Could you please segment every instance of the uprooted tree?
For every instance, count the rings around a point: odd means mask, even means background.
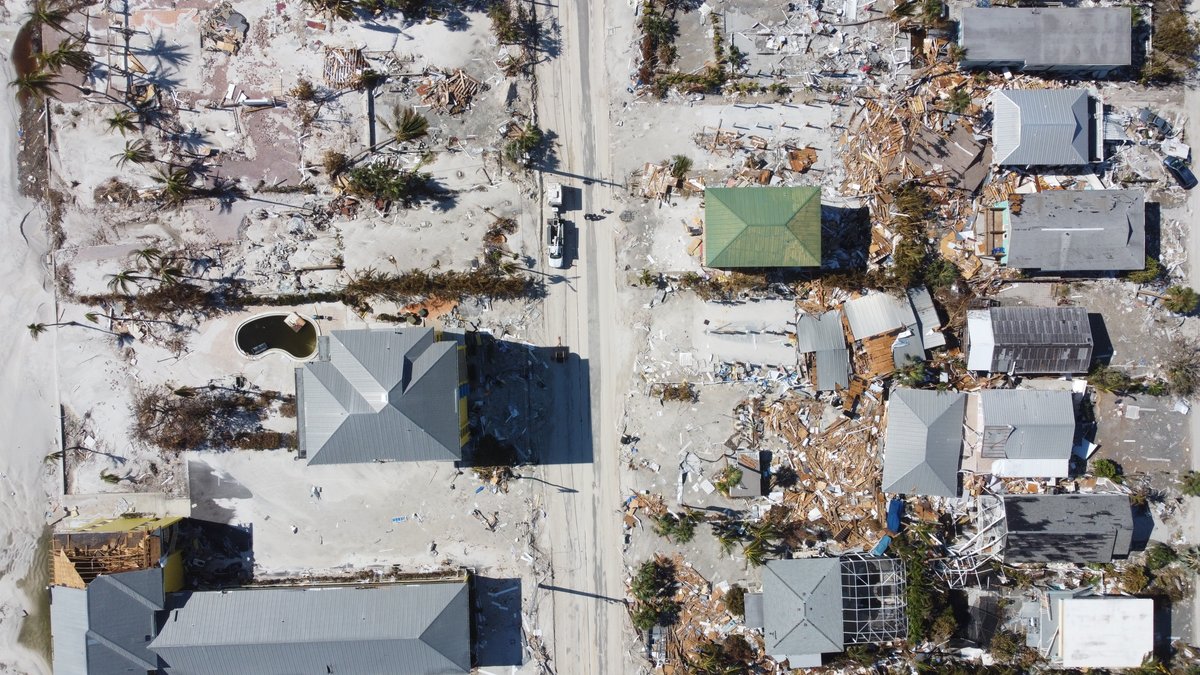
[[[211,385],[204,387],[155,387],[135,393],[133,409],[134,417],[133,434],[137,440],[174,452],[217,448],[270,449],[295,447],[296,434],[265,430],[262,424],[278,403],[282,407],[290,403],[294,406],[295,397],[272,391],[253,391]]]

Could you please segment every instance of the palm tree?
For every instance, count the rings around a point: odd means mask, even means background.
[[[94,56],[86,50],[86,41],[73,38],[62,41],[54,50],[37,54],[37,60],[42,68],[47,68],[55,73],[61,72],[64,67],[68,67],[84,75],[91,70],[95,60]]]
[[[15,87],[21,97],[31,97],[38,100],[57,97],[57,91],[56,87],[60,84],[51,73],[41,70],[36,70],[20,75],[10,82],[10,86]]]
[[[138,127],[138,116],[131,110],[118,110],[105,119],[108,132],[119,131],[124,136],[127,131],[137,131]]]
[[[117,294],[129,295],[131,284],[136,286],[139,281],[147,279],[149,277],[138,276],[133,270],[126,270],[114,274],[108,275],[108,288],[112,293]]]
[[[57,0],[35,0],[26,15],[27,21],[35,25],[44,26],[49,26],[61,32],[72,34],[66,27],[70,14],[70,10],[58,4]]]
[[[126,141],[124,149],[119,153],[112,155],[111,159],[116,159],[118,168],[123,168],[127,163],[132,162],[138,164],[144,164],[153,162],[155,158],[149,142],[144,139],[138,139],[133,141]]]
[[[153,179],[160,184],[160,195],[168,204],[177,205],[191,197],[195,194],[195,189],[192,184],[192,173],[186,168],[176,168],[168,171],[160,171]]]
[[[428,132],[428,120],[410,107],[402,108],[398,105],[394,105],[392,112],[392,122],[382,121],[382,125],[391,135],[393,142],[402,143],[426,136]]]

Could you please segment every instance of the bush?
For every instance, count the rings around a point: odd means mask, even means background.
[[[741,618],[745,616],[745,598],[746,590],[744,587],[734,584],[724,596],[725,604],[730,613]]]
[[[1122,572],[1120,578],[1120,583],[1122,587],[1126,592],[1134,594],[1140,593],[1146,589],[1150,582],[1150,578],[1145,567],[1138,565],[1127,565]]]
[[[728,497],[731,489],[741,483],[744,475],[741,469],[731,465],[727,465],[722,470],[714,484],[717,490],[723,495]]]
[[[1181,489],[1185,495],[1194,496],[1200,496],[1200,473],[1190,471],[1183,476]]]
[[[1157,571],[1169,565],[1177,559],[1177,555],[1171,547],[1161,543],[1155,543],[1147,548],[1146,554],[1147,566],[1151,571]]]
[[[1170,359],[1165,365],[1168,387],[1172,394],[1183,396],[1188,396],[1194,392],[1200,379],[1200,354],[1192,344],[1179,340],[1170,347]]]
[[[1126,392],[1130,390],[1134,383],[1132,379],[1124,371],[1103,365],[1097,365],[1088,376],[1088,381],[1099,390],[1109,392]]]
[[[1193,23],[1184,12],[1178,9],[1168,9],[1159,5],[1154,17],[1153,36],[1153,47],[1157,52],[1171,56],[1190,67],[1194,65],[1196,53],[1200,45],[1200,39]]]
[[[1093,464],[1093,472],[1096,476],[1109,479],[1116,483],[1121,483],[1123,480],[1123,471],[1121,466],[1113,460],[1109,459],[1097,459]]]
[[[1009,663],[1016,659],[1025,649],[1025,640],[1023,636],[1013,631],[999,631],[992,638],[989,649],[993,657],[1001,663]]]
[[[1161,266],[1157,259],[1147,256],[1143,270],[1133,271],[1126,274],[1125,278],[1132,282],[1142,284],[1151,284],[1163,277],[1163,271]]]
[[[331,149],[324,151],[322,159],[323,170],[331,179],[344,171],[348,165],[349,159],[345,154]]]

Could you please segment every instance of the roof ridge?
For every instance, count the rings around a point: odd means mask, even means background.
[[[90,628],[85,635],[87,638],[95,640],[106,648],[116,653],[127,660],[131,661],[149,670],[157,670],[159,666],[156,662],[151,662],[142,658],[103,635]]]

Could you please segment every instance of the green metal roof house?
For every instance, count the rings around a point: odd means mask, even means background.
[[[717,268],[814,267],[821,265],[821,188],[807,187],[767,187],[711,188],[705,190],[705,224],[704,245],[706,266]]]

